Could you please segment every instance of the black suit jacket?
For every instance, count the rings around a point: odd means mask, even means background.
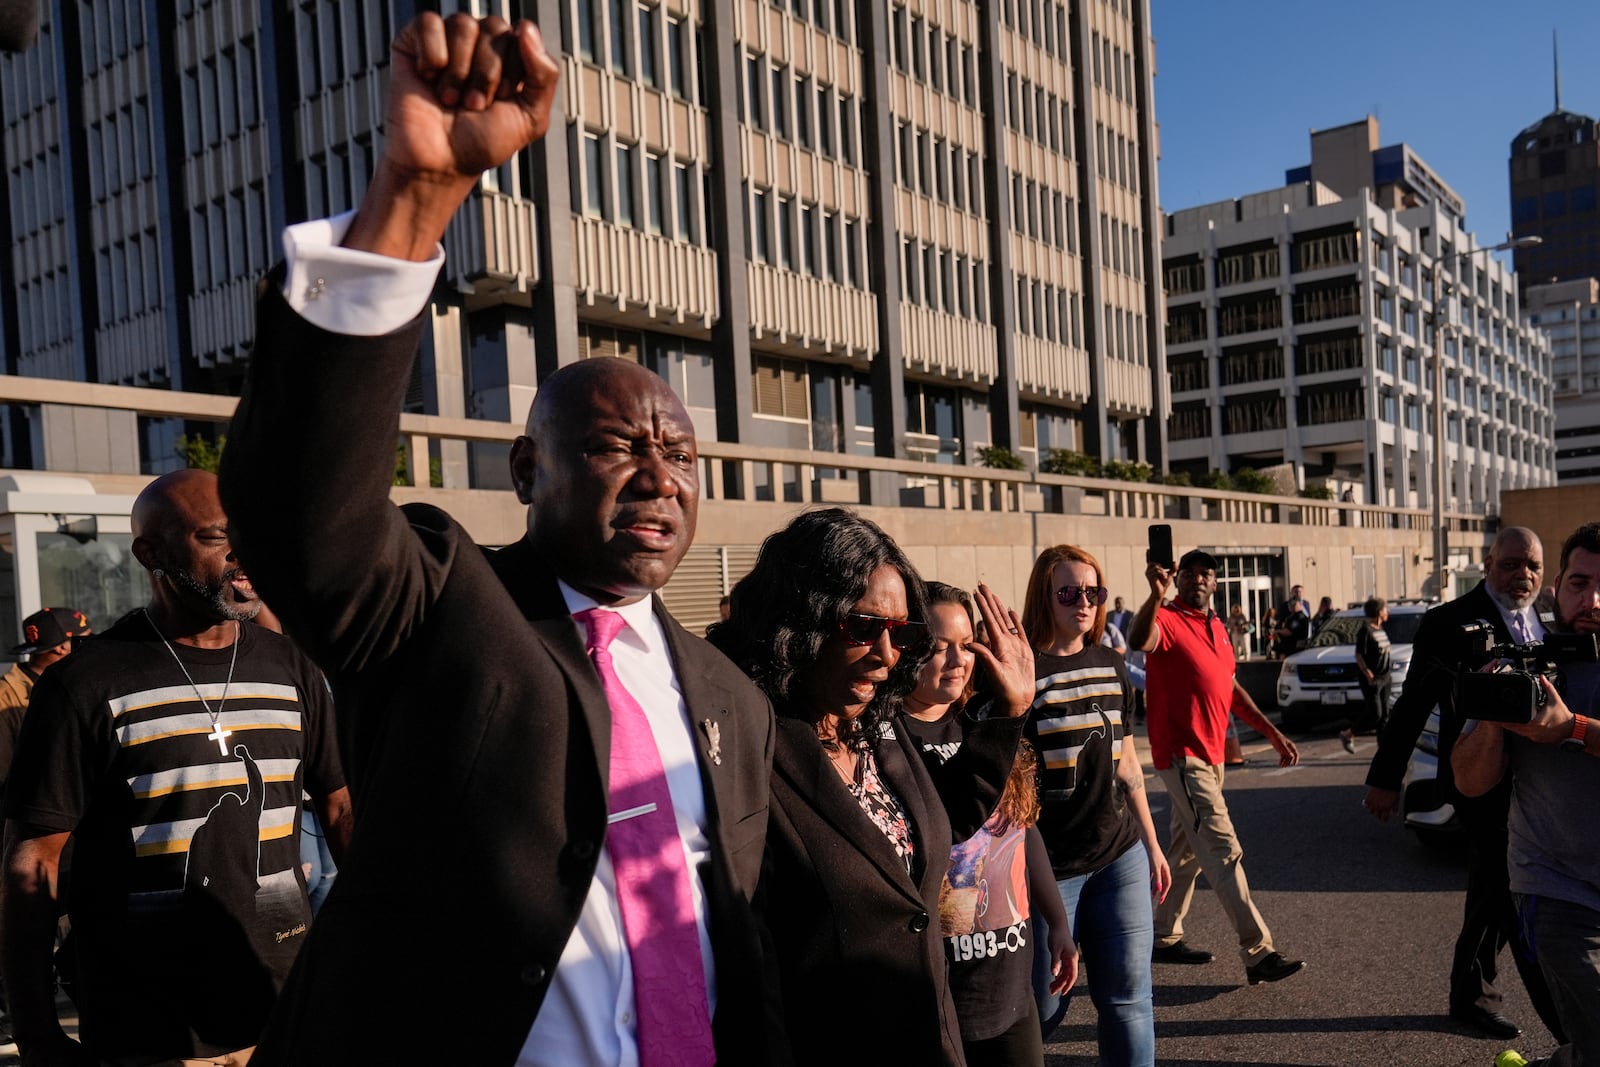
[[[1513,639],[1485,585],[1481,584],[1468,593],[1427,611],[1418,629],[1403,690],[1392,709],[1366,780],[1369,786],[1399,791],[1412,752],[1435,706],[1440,709],[1439,783],[1444,795],[1469,819],[1482,815],[1503,828],[1509,801],[1509,782],[1505,782],[1481,798],[1462,798],[1455,792],[1449,756],[1466,718],[1472,718],[1472,707],[1456,707],[1455,677],[1468,655],[1468,643],[1461,631],[1464,624],[1480,620],[1491,623],[1497,643]]]
[[[909,732],[901,728],[874,746],[879,774],[903,805],[914,828],[915,854],[911,873],[860,807],[821,748],[812,722],[780,715],[772,788],[773,799],[763,891],[771,924],[788,1028],[797,1064],[833,1067],[878,1067],[885,1064],[956,1067],[964,1063],[960,1031],[948,987],[946,958],[938,915],[939,893],[953,839],[964,839],[982,825],[1002,793],[1026,719],[989,720],[972,725],[957,756],[930,774]]]
[[[426,1020],[443,1064],[513,1064],[537,1014],[593,878],[606,830],[610,717],[603,691],[552,574],[528,542],[486,553],[446,514],[427,505],[397,509],[388,502],[401,397],[417,347],[422,320],[386,338],[366,339],[327,334],[296,316],[271,284],[262,295],[249,381],[231,430],[221,481],[235,547],[263,596],[328,673],[335,689],[356,814],[354,840],[255,1056],[259,1064],[400,1063],[416,1059],[414,1020]],[[711,859],[703,877],[719,992],[714,1029],[721,1064],[761,1064],[783,1059],[753,908],[765,840],[774,726],[767,699],[721,654],[677,625],[655,602],[693,725],[708,812]],[[704,719],[718,726],[721,762],[710,761]]]

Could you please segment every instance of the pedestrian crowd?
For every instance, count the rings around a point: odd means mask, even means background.
[[[383,1063],[415,1060],[414,1031],[395,1019],[472,1020],[451,1030],[445,1062],[560,1067],[801,1064],[1041,1065],[1084,968],[1104,1064],[1154,1064],[1153,965],[1209,965],[1214,954],[1184,939],[1202,873],[1237,933],[1239,971],[1248,984],[1283,981],[1307,965],[1283,951],[1253,899],[1225,792],[1231,719],[1257,730],[1289,767],[1300,753],[1240,686],[1234,665],[1256,630],[1240,609],[1213,611],[1219,561],[1201,549],[1147,567],[1142,603],[1113,602],[1100,561],[1075,545],[1050,546],[1034,562],[1020,606],[923,579],[897,543],[869,519],[840,508],[807,511],[768,538],[703,639],[683,629],[658,598],[696,535],[700,468],[692,419],[662,378],[628,360],[587,360],[545,379],[509,461],[528,531],[511,547],[487,551],[439,508],[388,502],[397,416],[422,334],[446,224],[481,176],[546,133],[559,72],[531,24],[421,15],[395,39],[383,157],[357,213],[289,228],[284,266],[260,289],[256,346],[219,478],[190,470],[155,479],[134,504],[133,553],[150,578],[151,602],[90,639],[83,615],[52,608],[24,619],[23,663],[0,679],[0,780],[6,816],[0,967],[24,1063],[80,1065]],[[1419,714],[1446,709],[1439,755],[1481,840],[1450,992],[1452,1013],[1496,1037],[1517,1032],[1499,1011],[1494,958],[1508,942],[1543,1019],[1564,1042],[1551,1064],[1599,1063],[1600,859],[1572,810],[1600,802],[1600,730],[1584,733],[1600,668],[1569,671],[1565,698],[1547,683],[1531,724],[1468,723],[1454,711],[1457,613],[1503,621],[1506,640],[1600,631],[1600,524],[1564,546],[1552,619],[1531,613],[1543,554],[1526,530],[1501,533],[1480,601],[1430,612],[1403,697],[1389,713],[1382,601],[1369,601],[1356,652],[1368,701],[1353,729],[1384,729],[1365,804],[1387,819]],[[1333,615],[1327,597],[1314,616],[1298,585],[1268,628],[1281,653]],[[1171,808],[1165,846],[1153,820],[1134,725],[1140,717]],[[56,1021],[56,973],[79,1008],[77,1041]]]

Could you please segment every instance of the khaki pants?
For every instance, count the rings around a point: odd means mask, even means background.
[[[1271,934],[1252,901],[1242,861],[1242,852],[1223,795],[1224,768],[1187,755],[1158,773],[1166,788],[1171,806],[1170,844],[1166,853],[1174,881],[1166,900],[1155,911],[1156,946],[1167,947],[1183,938],[1183,918],[1191,906],[1198,877],[1203,870],[1218,896],[1238,935],[1241,957],[1248,967],[1274,951]]]

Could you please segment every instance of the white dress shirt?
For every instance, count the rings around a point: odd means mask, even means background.
[[[611,862],[603,849],[583,907],[557,966],[549,989],[517,1062],[519,1067],[638,1067],[639,1057],[635,1036],[633,980]],[[284,234],[286,264],[285,299],[296,312],[321,329],[352,336],[382,336],[407,324],[427,305],[443,256],[442,248],[424,264],[339,247],[354,212],[288,227]],[[706,804],[695,751],[696,738],[663,631],[649,598],[615,609],[627,621],[610,646],[617,676],[646,713],[661,757],[685,855],[710,1007],[715,1012],[716,984],[701,871],[710,859]],[[571,614],[599,605],[563,582],[559,587]],[[572,622],[581,639],[587,637],[581,624]]]
[[[1543,640],[1545,628],[1532,604],[1520,610],[1509,609],[1496,598],[1491,596],[1514,643],[1523,643]],[[1519,617],[1523,628],[1520,632],[1517,624]]]

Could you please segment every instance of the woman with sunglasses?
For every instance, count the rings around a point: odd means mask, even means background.
[[[1076,978],[1077,954],[1036,822],[1039,814],[1035,750],[1023,742],[999,805],[979,830],[953,846],[940,900],[939,920],[950,968],[950,984],[968,1067],[1044,1067],[1041,1032],[1031,988],[1033,946],[1030,912],[1047,922],[1056,993],[1070,988]],[[969,719],[965,714],[977,656],[972,650],[977,615],[969,593],[941,582],[927,582],[928,626],[933,652],[920,669],[914,690],[905,698],[906,726],[931,772],[936,772],[964,746]]]
[[[787,1029],[796,1063],[848,1067],[895,1063],[955,1067],[964,1063],[938,921],[940,887],[955,837],[969,837],[988,817],[1005,787],[1033,690],[1032,655],[1020,633],[1020,619],[984,589],[977,599],[992,636],[988,646],[972,645],[992,681],[991,718],[971,725],[959,752],[932,774],[904,726],[902,702],[928,649],[924,584],[900,548],[873,523],[841,508],[806,512],[764,542],[752,572],[733,589],[730,620],[712,627],[709,639],[743,668],[770,697],[778,714],[766,854],[761,888]]]
[[[1093,556],[1074,545],[1047,548],[1036,561],[1028,585],[1023,616],[1025,632],[1035,652],[1037,689],[1026,733],[1040,753],[1041,831],[1063,905],[1089,977],[1090,993],[1097,1010],[1100,1060],[1103,1064],[1130,1067],[1154,1064],[1155,1048],[1152,990],[1153,900],[1162,900],[1171,884],[1171,874],[1150,815],[1136,743],[1124,720],[1133,707],[1132,690],[1121,655],[1100,645],[1107,595],[1103,572]],[[1065,1013],[1071,990],[1058,1006],[1046,987],[1036,938],[1035,989],[1047,1035]]]

